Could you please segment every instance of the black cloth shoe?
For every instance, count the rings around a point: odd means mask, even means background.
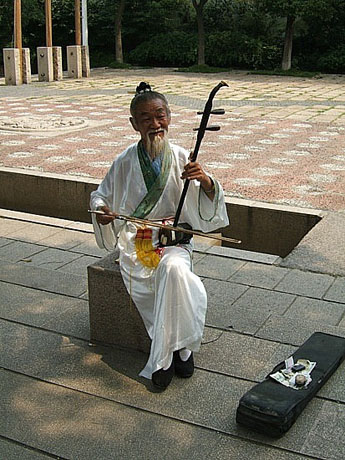
[[[180,356],[179,351],[175,351],[173,357],[174,355],[173,360],[175,367],[175,374],[180,377],[184,378],[188,378],[192,376],[194,372],[194,362],[193,353],[191,353],[190,357],[185,361],[182,360]]]
[[[167,388],[171,382],[174,375],[174,361],[172,361],[172,363],[170,367],[166,370],[160,369],[152,374],[152,381],[155,386],[160,389],[163,390]]]

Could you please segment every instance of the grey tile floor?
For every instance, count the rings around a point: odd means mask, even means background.
[[[185,381],[175,379],[163,394],[154,393],[148,381],[137,376],[145,361],[144,354],[114,347],[89,344],[89,334],[86,267],[104,254],[96,246],[91,229],[80,231],[2,217],[0,224],[0,377],[1,386],[0,459],[37,458],[89,459],[140,458],[161,459],[217,458],[300,459],[304,458],[341,459],[345,456],[345,384],[343,364],[306,408],[295,424],[283,438],[275,439],[252,432],[236,424],[235,414],[240,397],[282,360],[286,358],[317,329],[345,337],[345,278],[281,267],[274,264],[275,258],[260,255],[262,262],[248,261],[248,253],[242,261],[239,254],[223,248],[218,255],[208,253],[211,249],[201,245],[195,254],[195,270],[202,278],[208,292],[209,302],[203,345],[196,357],[196,372],[192,379]]]

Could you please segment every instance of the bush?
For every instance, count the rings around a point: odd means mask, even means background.
[[[214,67],[212,67],[205,64],[203,65],[193,65],[189,67],[185,67],[179,68],[177,70],[178,72],[195,73],[218,73],[225,72],[228,70],[224,68]]]
[[[246,39],[241,45],[239,52],[239,63],[240,67],[250,68],[255,69],[273,69],[280,65],[281,58],[281,50],[278,46],[274,45],[270,45],[266,44],[259,39]]]
[[[260,39],[246,37],[242,35],[236,35],[230,32],[220,32],[210,35],[207,40],[206,51],[206,62],[211,65],[222,67],[236,67],[254,69],[273,69],[280,65],[281,54],[281,50],[278,46],[266,44]]]
[[[188,66],[194,64],[197,59],[197,39],[196,35],[179,31],[175,31],[165,34],[160,34],[156,36],[148,41],[142,43],[132,51],[129,53],[128,60],[133,64],[140,65],[171,66],[175,67],[180,66]]]
[[[344,45],[332,51],[327,54],[323,55],[318,59],[317,63],[317,67],[320,71],[328,73],[345,73],[345,47]]]
[[[112,53],[99,48],[90,47],[90,64],[92,68],[105,67],[109,67],[112,62],[114,62],[115,58],[115,52]]]
[[[225,68],[233,67],[234,66],[238,66],[238,56],[236,48],[236,43],[238,43],[239,37],[235,37],[231,32],[219,32],[212,34],[208,35],[206,43],[206,47],[205,58],[207,63],[212,66],[217,66]]]

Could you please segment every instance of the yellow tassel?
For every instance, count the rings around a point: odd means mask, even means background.
[[[160,258],[152,244],[152,229],[146,228],[138,228],[135,240],[135,245],[137,257],[140,262],[145,266],[149,268],[155,268],[159,265]]]

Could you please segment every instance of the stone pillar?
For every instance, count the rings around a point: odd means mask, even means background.
[[[22,85],[22,77],[20,57],[20,50],[17,48],[4,48],[3,51],[4,66],[5,80],[6,85]]]
[[[85,45],[82,45],[81,49],[82,57],[82,76],[85,77],[89,77],[90,75],[90,64],[89,51],[89,47]]]
[[[79,45],[75,45],[71,46],[67,46],[67,56],[68,76],[71,78],[81,78],[82,76],[82,67],[81,46]]]
[[[22,48],[22,76],[23,82],[24,84],[28,84],[32,82],[31,75],[31,70],[30,53],[30,49],[28,48]]]
[[[53,56],[52,47],[37,47],[38,75],[39,81],[44,81],[49,82],[54,80],[53,72]]]
[[[52,48],[53,56],[53,77],[55,81],[59,81],[63,79],[62,58],[62,51],[61,47],[55,46]]]

